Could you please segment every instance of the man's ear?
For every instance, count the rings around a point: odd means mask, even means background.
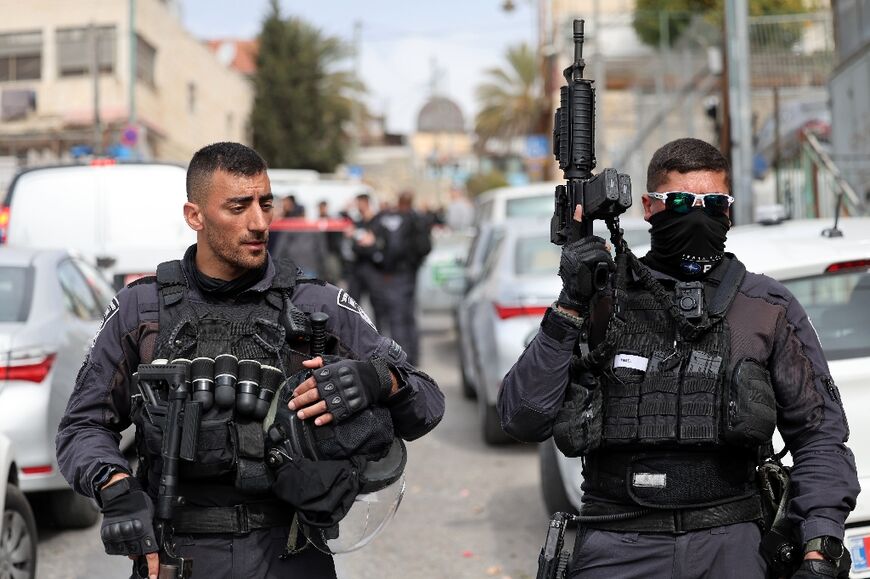
[[[643,194],[641,199],[644,211],[644,218],[648,222],[653,213],[652,210],[652,200],[647,194]]]
[[[202,212],[198,204],[191,202],[186,202],[183,207],[184,217],[189,227],[195,231],[200,231],[204,228]]]

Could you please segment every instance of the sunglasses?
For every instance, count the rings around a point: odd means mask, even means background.
[[[680,191],[671,191],[669,192],[647,192],[650,197],[664,202],[667,209],[680,214],[687,214],[691,211],[698,199],[700,199],[704,210],[708,215],[715,216],[725,215],[730,206],[735,201],[733,197],[724,193],[712,193],[702,194]]]

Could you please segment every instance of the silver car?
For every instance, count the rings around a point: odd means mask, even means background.
[[[104,310],[115,293],[95,269],[68,251],[0,248],[0,430],[12,441],[17,459],[19,487],[25,493],[39,493],[40,507],[44,506],[53,524],[68,527],[88,526],[96,522],[99,514],[94,503],[72,492],[58,470],[55,453],[55,437],[79,370],[100,324]]]
[[[549,242],[549,220],[507,220],[494,230],[491,247],[479,278],[461,302],[458,311],[460,353],[466,393],[477,396],[483,439],[490,444],[504,443],[510,440],[502,430],[495,406],[502,379],[523,351],[525,337],[538,326],[544,313],[558,295],[561,285],[557,273],[561,250]]]
[[[37,531],[33,513],[29,504],[17,485],[17,472],[11,444],[8,438],[0,433],[0,577],[10,577],[14,579],[31,579],[35,577],[37,557]]]

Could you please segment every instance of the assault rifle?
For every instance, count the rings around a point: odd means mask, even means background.
[[[593,235],[593,220],[605,220],[612,233],[618,230],[618,217],[632,205],[630,176],[608,167],[596,176],[591,174],[597,163],[595,155],[595,94],[591,79],[582,78],[586,64],[582,54],[584,39],[584,20],[578,19],[573,21],[574,62],[564,70],[563,75],[567,84],[560,90],[560,105],[556,111],[553,134],[553,151],[567,184],[555,187],[555,210],[551,222],[551,243],[562,245]],[[607,270],[595,274],[596,286],[602,288],[607,280]],[[582,221],[578,222],[572,218],[578,204],[582,205]]]
[[[193,561],[176,555],[173,545],[172,519],[176,507],[185,503],[184,498],[178,494],[180,460],[193,460],[195,456],[196,434],[199,422],[201,405],[197,402],[189,402],[188,368],[179,364],[139,364],[136,375],[137,386],[142,395],[149,421],[163,430],[161,453],[162,459],[162,470],[155,512],[155,531],[160,556],[159,579],[190,579]],[[144,578],[148,578],[146,558],[140,556],[138,574]],[[164,394],[167,401],[162,400]]]

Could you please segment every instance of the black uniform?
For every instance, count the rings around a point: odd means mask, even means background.
[[[159,284],[154,277],[121,290],[108,308],[102,326],[81,369],[57,436],[57,453],[60,470],[78,493],[93,497],[96,479],[108,464],[128,471],[129,465],[119,449],[120,432],[141,416],[130,376],[139,365],[160,356],[214,355],[222,339],[216,320],[225,319],[238,335],[224,350],[276,366],[289,375],[300,366],[305,340],[269,321],[290,308],[297,313],[326,312],[333,350],[354,359],[386,358],[400,382],[400,390],[387,401],[396,434],[409,441],[435,428],[444,413],[444,397],[432,379],[407,363],[405,354],[394,342],[379,335],[364,312],[345,291],[316,280],[295,280],[295,267],[268,260],[261,277],[237,294],[219,296],[202,290],[201,274],[189,272],[193,261],[188,255],[185,262],[171,262],[158,269]],[[263,436],[261,426],[211,410],[202,421],[196,462],[182,470],[181,491],[191,509],[204,508],[235,510],[239,515],[226,533],[197,533],[176,529],[178,554],[194,558],[194,577],[334,577],[332,558],[311,548],[285,561],[277,558],[285,546],[291,513],[279,507],[262,478],[262,448],[251,448],[250,437]],[[153,499],[159,467],[153,459],[160,454],[148,432],[137,429],[137,449],[140,456],[139,478]],[[181,321],[168,332],[158,320],[179,320],[166,312],[177,305],[199,320],[191,325]],[[191,334],[184,328],[199,326],[199,343],[187,343]],[[231,465],[221,464],[229,431]],[[209,460],[200,465],[200,450]],[[232,319],[239,311],[248,319]]]
[[[617,341],[613,362],[586,391],[578,368],[571,363],[581,329],[568,317],[548,311],[538,334],[505,378],[497,405],[506,431],[521,440],[543,441],[565,426],[556,419],[568,391],[585,394],[586,415],[563,431],[585,445],[582,515],[610,515],[643,511],[638,517],[587,523],[575,551],[574,572],[583,577],[610,577],[630,569],[638,577],[692,576],[762,578],[767,575],[759,552],[761,511],[753,476],[760,449],[777,426],[794,460],[790,517],[803,541],[826,535],[843,538],[846,515],[854,508],[859,488],[853,454],[845,445],[849,426],[816,334],[800,304],[782,284],[762,275],[745,273],[737,260],[728,257],[704,280],[708,324],[694,336],[687,333],[636,278],[629,282],[624,318],[627,322]],[[672,291],[677,280],[652,271],[666,289]],[[599,322],[593,313],[593,335]]]
[[[372,220],[371,227],[376,236],[379,254],[374,261],[381,273],[381,287],[372,289],[371,297],[382,331],[388,331],[407,353],[410,361],[416,364],[419,360],[419,337],[416,320],[415,305],[416,281],[417,272],[426,256],[431,250],[431,240],[428,226],[420,215],[413,211],[389,211],[380,213]]]

